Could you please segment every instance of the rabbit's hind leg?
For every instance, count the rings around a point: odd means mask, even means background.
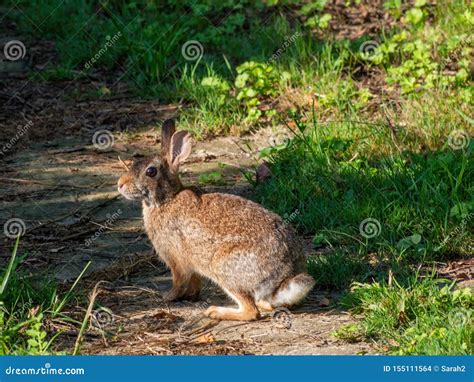
[[[248,321],[255,320],[259,318],[259,312],[256,306],[253,298],[249,295],[245,293],[230,292],[226,290],[227,293],[238,303],[239,307],[237,308],[232,308],[212,306],[207,309],[204,314],[209,317],[213,319],[224,320],[229,320]]]

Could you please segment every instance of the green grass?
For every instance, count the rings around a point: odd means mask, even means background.
[[[10,260],[4,270],[0,269],[0,355],[43,355],[55,353],[52,346],[61,332],[50,331],[47,324],[53,319],[78,324],[73,319],[63,314],[62,311],[66,303],[70,302],[74,290],[87,267],[82,272],[67,293],[59,293],[54,281],[45,277],[35,277],[17,269],[18,266],[25,257],[17,257],[20,237],[18,237],[14,246]]]
[[[302,232],[316,235],[317,244],[331,247],[352,246],[362,249],[366,253],[386,253],[389,248],[399,261],[406,259],[419,261],[428,260],[442,260],[469,253],[467,226],[440,248],[444,238],[467,218],[474,209],[473,189],[474,177],[472,162],[473,143],[463,150],[454,150],[444,144],[439,150],[429,153],[406,150],[390,155],[375,155],[367,148],[384,138],[375,132],[370,136],[359,138],[360,128],[350,122],[319,125],[317,121],[297,122],[300,129],[295,138],[285,147],[274,149],[267,159],[271,164],[273,179],[257,188],[257,197],[265,205],[282,215],[291,213],[297,209],[301,211],[294,222]],[[365,238],[359,231],[361,223],[368,218],[377,219],[380,224],[380,232],[374,238]],[[415,244],[406,240],[418,234],[419,239]],[[386,145],[392,144],[386,136]],[[426,132],[432,127],[424,126]]]
[[[261,124],[279,123],[288,111],[309,108],[289,96],[289,92],[298,95],[296,99],[313,98],[324,108],[323,119],[358,116],[370,121],[379,113],[405,117],[405,124],[418,119],[417,113],[403,113],[394,103],[383,103],[359,77],[380,73],[383,86],[389,97],[396,97],[399,90],[408,97],[398,100],[402,110],[410,110],[413,106],[411,95],[433,89],[445,91],[445,103],[470,103],[474,99],[470,85],[469,32],[474,24],[473,1],[469,9],[464,0],[451,0],[435,6],[423,5],[403,12],[393,4],[389,7],[400,21],[395,29],[381,31],[380,36],[364,36],[355,41],[335,40],[326,26],[318,26],[316,32],[312,21],[325,14],[324,1],[317,8],[305,7],[298,1],[272,2],[249,0],[238,3],[228,0],[219,3],[186,1],[134,2],[115,1],[103,2],[85,0],[64,4],[58,0],[18,1],[9,16],[16,21],[21,32],[37,37],[39,27],[44,37],[55,41],[60,61],[46,69],[33,78],[46,79],[85,78],[96,70],[117,71],[121,74],[112,76],[114,82],[119,77],[128,82],[137,95],[158,98],[165,102],[179,102],[187,107],[180,116],[182,126],[188,127],[198,136],[220,133],[241,133]],[[286,81],[268,82],[269,74],[258,73],[253,84],[247,83],[244,87],[255,93],[251,98],[243,98],[239,86],[238,67],[252,62],[269,65],[276,75],[285,75]],[[182,53],[183,44],[192,40],[198,41],[204,50],[193,60],[187,60]],[[374,55],[368,56],[359,52],[362,43],[370,38],[381,42]],[[414,10],[423,16],[418,22],[408,16]],[[256,86],[259,82],[271,84],[269,88]],[[92,58],[102,51],[96,61],[88,66]],[[435,121],[444,114],[435,112]],[[104,50],[107,41],[112,41],[111,46]]]
[[[470,288],[453,290],[453,283],[448,280],[440,280],[429,276],[422,279],[415,277],[409,278],[401,285],[394,279],[391,286],[386,283],[374,283],[370,284],[354,283],[349,294],[342,301],[343,306],[352,310],[356,314],[363,314],[364,318],[360,323],[340,328],[333,334],[337,337],[348,340],[357,339],[364,337],[375,340],[381,351],[399,355],[470,355],[473,351],[474,330],[472,313],[474,308],[474,296]]]

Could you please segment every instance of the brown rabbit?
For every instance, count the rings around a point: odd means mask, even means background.
[[[238,309],[210,306],[205,313],[208,317],[224,320],[253,320],[259,317],[259,309],[266,310],[294,305],[302,300],[314,285],[314,279],[304,272],[305,263],[300,246],[292,229],[285,224],[279,216],[250,201],[238,196],[221,193],[200,194],[183,186],[178,176],[178,167],[191,153],[191,137],[187,131],[175,131],[174,121],[166,120],[162,127],[161,156],[141,160],[134,163],[128,173],[118,180],[118,191],[128,199],[142,199],[144,223],[146,231],[156,251],[172,272],[173,286],[165,298],[169,301],[181,299],[198,299],[201,285],[200,277],[204,276],[220,286],[238,305]]]

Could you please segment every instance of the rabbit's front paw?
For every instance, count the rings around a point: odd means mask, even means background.
[[[164,301],[166,302],[170,302],[182,300],[185,292],[182,288],[173,288],[165,294],[163,298]]]
[[[188,292],[184,295],[182,299],[192,302],[196,302],[200,300],[200,291],[196,291],[198,292]]]

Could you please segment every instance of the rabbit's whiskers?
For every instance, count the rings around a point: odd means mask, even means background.
[[[120,157],[119,155],[118,158],[119,161],[127,171],[129,171],[129,167],[127,165]]]

